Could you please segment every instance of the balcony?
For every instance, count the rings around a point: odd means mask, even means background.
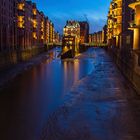
[[[139,5],[140,5],[140,0],[135,0],[135,2],[133,2],[130,4],[129,5],[130,8],[135,9],[136,6]]]

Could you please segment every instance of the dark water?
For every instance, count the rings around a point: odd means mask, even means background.
[[[38,140],[42,129],[47,120],[48,115],[55,111],[65,96],[70,90],[71,88],[76,82],[92,72],[93,68],[93,59],[89,58],[85,58],[81,56],[79,58],[72,60],[68,60],[62,61],[56,57],[59,52],[59,48],[52,50],[49,54],[49,59],[43,62],[39,66],[35,66],[31,69],[21,74],[11,81],[3,91],[1,91],[0,98],[0,140]]]

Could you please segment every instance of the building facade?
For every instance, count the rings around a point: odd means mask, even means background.
[[[20,2],[19,2],[17,7],[18,11],[18,45],[22,50],[25,49],[29,49],[37,47],[43,47],[43,46],[45,43],[45,15],[37,9],[36,4],[31,2],[32,1],[22,1]]]
[[[89,42],[89,23],[86,21],[81,21],[79,22],[80,26],[80,44],[87,43]]]
[[[129,30],[133,31],[133,50],[140,50],[140,0],[136,0],[133,2],[129,3],[129,7],[134,10],[134,16],[130,22],[128,23],[130,23],[129,26]]]
[[[129,2],[129,6],[134,12],[134,18],[132,18],[132,20],[128,23],[130,23],[129,26],[129,28],[127,28],[133,32],[133,42],[132,46],[134,61],[134,69],[136,73],[140,76],[140,0],[136,0],[134,1],[130,3]]]
[[[48,44],[49,42],[49,38],[50,30],[49,32],[50,28],[50,22],[48,17],[45,17],[45,44]]]
[[[67,21],[66,25],[63,30],[63,35],[66,36],[68,35],[75,36],[79,39],[80,42],[80,26],[79,22],[75,21]]]
[[[54,25],[51,20],[49,23],[49,43],[53,43],[54,41]]]
[[[54,43],[60,43],[60,36],[59,32],[54,32]]]
[[[102,30],[102,43],[107,44],[107,25],[105,25]]]
[[[0,68],[14,64],[20,61],[29,60],[32,56],[36,55],[41,52],[51,48],[51,46],[46,47],[45,43],[46,44],[53,43],[54,39],[54,26],[52,21],[50,25],[50,20],[45,16],[43,12],[39,11],[35,3],[31,1],[21,0],[1,0],[0,9],[0,61]]]
[[[54,24],[50,21],[48,17],[45,16],[43,12],[39,11],[36,6],[36,4],[30,1],[29,1],[22,0],[18,2],[17,10],[18,10],[18,46],[20,46],[21,49],[27,49],[37,47],[42,47],[45,45],[43,44],[53,43],[54,39]]]
[[[74,55],[79,52],[80,36],[80,26],[79,22],[75,21],[67,21],[66,25],[63,30],[63,39],[62,44],[63,42],[62,46],[63,48],[63,52],[66,52],[68,50],[73,50],[74,54]]]
[[[95,46],[99,46],[107,44],[107,25],[105,25],[102,30],[103,31],[99,31],[92,34],[89,34],[89,43],[95,45]]]
[[[1,0],[0,9],[0,52],[13,50],[16,49],[17,45],[17,33],[16,28],[17,30],[16,19],[16,7],[17,1],[15,0]]]
[[[121,47],[121,40],[122,40],[121,36],[122,30],[122,17],[123,11],[122,13],[123,1],[121,0],[112,0],[112,3],[111,1],[108,14],[107,27],[108,25],[107,30],[108,28],[107,35],[108,45],[110,46]]]
[[[113,57],[116,63],[124,74],[132,83],[137,91],[140,92],[140,44],[140,1],[138,0],[113,0],[110,5],[110,7],[108,17],[108,25],[107,38],[109,49],[112,53],[112,57]],[[115,10],[116,9],[118,16],[115,16],[113,11]],[[113,33],[117,32],[116,33],[116,34]]]

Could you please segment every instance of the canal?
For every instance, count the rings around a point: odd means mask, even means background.
[[[0,138],[3,140],[38,140],[41,134],[42,128],[43,130],[44,125],[47,121],[48,116],[58,108],[60,104],[62,104],[65,97],[69,92],[74,85],[80,80],[86,76],[91,73],[94,67],[94,57],[91,56],[91,51],[95,50],[88,50],[87,52],[89,57],[84,57],[84,54],[80,55],[76,59],[72,59],[66,60],[61,61],[57,56],[61,50],[59,48],[55,48],[49,52],[49,58],[38,65],[31,68],[27,70],[23,73],[19,75],[9,82],[4,89],[0,91],[0,131]]]

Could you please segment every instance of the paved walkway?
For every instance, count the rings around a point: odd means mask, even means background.
[[[78,59],[82,59],[88,55],[92,57],[90,58],[95,60],[93,64],[95,68],[92,74],[77,82],[73,87],[70,93],[64,99],[65,103],[55,112],[50,116],[49,120],[45,126],[42,135],[41,140],[140,140],[140,97],[136,95],[135,91],[134,91],[129,83],[123,77],[104,50],[100,49],[96,49],[95,51],[90,51],[81,56],[78,57]]]

